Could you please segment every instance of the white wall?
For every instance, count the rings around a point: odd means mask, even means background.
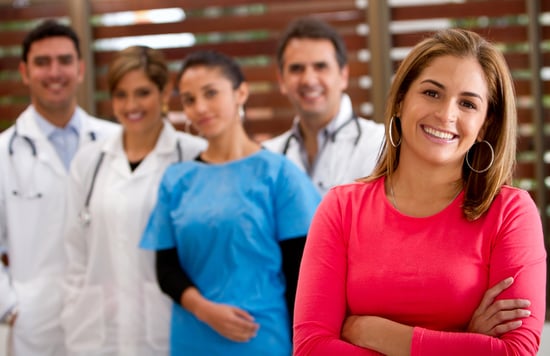
[[[541,347],[538,354],[540,356],[546,356],[550,355],[550,323],[546,323],[543,333],[542,341],[541,343]],[[0,356],[6,356],[5,346],[5,342],[7,334],[7,328],[4,326],[0,326]]]

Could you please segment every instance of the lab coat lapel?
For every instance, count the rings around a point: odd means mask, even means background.
[[[17,123],[17,129],[19,134],[30,138],[36,146],[37,155],[37,159],[44,164],[52,169],[52,171],[61,177],[67,177],[68,173],[64,166],[54,147],[40,129],[33,115],[37,115],[35,111],[32,107],[28,107],[21,115]]]
[[[177,162],[176,143],[176,131],[169,123],[165,122],[163,128],[154,148],[137,168],[134,173],[136,177],[144,175],[148,175],[152,172],[157,171],[161,165],[164,167],[166,161],[170,161]]]
[[[113,136],[105,141],[103,145],[103,150],[109,158],[109,165],[108,169],[111,169],[124,179],[128,179],[130,177],[131,173],[127,157],[123,148],[123,134],[122,129],[119,134]]]

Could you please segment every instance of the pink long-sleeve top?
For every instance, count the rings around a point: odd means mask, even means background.
[[[347,315],[364,315],[379,316],[414,327],[410,355],[536,355],[545,318],[546,255],[540,219],[536,206],[526,191],[507,186],[503,187],[486,214],[474,222],[466,221],[461,209],[464,193],[460,193],[446,208],[433,216],[418,218],[403,215],[389,203],[384,190],[384,177],[370,183],[355,183],[334,188],[325,196],[317,211],[311,226],[301,266],[296,302],[294,326],[295,355],[379,355],[373,351],[341,341],[341,327]],[[519,298],[529,299],[531,315],[523,320],[522,326],[498,338],[466,332],[467,325],[487,289],[510,276],[515,278],[514,284],[499,295],[498,299]]]

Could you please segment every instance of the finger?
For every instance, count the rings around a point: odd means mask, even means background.
[[[492,318],[502,312],[511,311],[515,311],[515,310],[519,311],[521,310],[525,311],[530,305],[530,301],[525,299],[505,299],[503,300],[499,300],[495,302],[488,308],[486,312],[487,318]]]
[[[514,280],[513,277],[508,277],[486,291],[483,298],[481,303],[479,309],[487,309],[493,302],[496,297],[506,289],[513,284]]]
[[[494,333],[494,334],[490,336],[495,336],[497,337],[502,335],[510,331],[514,330],[518,328],[522,325],[522,321],[520,320],[516,320],[509,322],[501,324],[500,324],[493,329]]]
[[[253,322],[254,320],[253,316],[251,315],[247,312],[243,310],[238,308],[234,308],[233,310],[236,316],[237,315],[239,317],[248,321]]]
[[[495,325],[518,319],[520,319],[528,317],[531,315],[531,311],[524,309],[513,309],[515,310],[501,311],[497,313],[496,313],[492,319],[493,320]]]

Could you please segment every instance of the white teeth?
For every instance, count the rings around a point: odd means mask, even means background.
[[[54,90],[58,90],[62,88],[62,85],[58,83],[51,83],[47,86],[51,89]]]
[[[316,90],[312,91],[302,92],[302,95],[307,98],[316,98],[321,96],[322,94],[323,93],[319,90]]]
[[[438,138],[449,140],[453,138],[454,136],[453,134],[446,132],[439,131],[429,127],[424,127],[424,131],[429,134]]]
[[[132,113],[134,114],[128,114],[127,117],[129,120],[138,120],[143,116],[139,113]]]

